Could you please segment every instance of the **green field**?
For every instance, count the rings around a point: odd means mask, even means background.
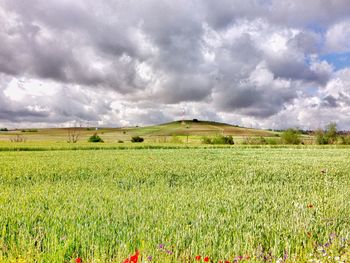
[[[235,258],[243,262],[306,262],[313,259],[322,262],[348,262],[350,258],[349,240],[350,236],[350,148],[322,147],[294,147],[258,148],[237,146],[225,148],[166,147],[111,149],[106,146],[100,150],[94,150],[87,147],[74,150],[61,148],[55,151],[43,146],[41,151],[30,151],[30,145],[23,151],[13,150],[10,142],[9,147],[0,153],[0,262],[74,262],[78,256],[85,262],[121,262],[138,249],[143,262],[148,262],[147,257],[152,256],[152,262],[195,262],[196,255],[208,256],[212,263],[227,260],[232,263]],[[0,148],[8,147],[3,143]]]

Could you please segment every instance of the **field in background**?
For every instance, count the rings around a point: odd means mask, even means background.
[[[86,150],[34,151],[15,151],[11,150],[0,152],[0,227],[0,261],[25,262],[74,262],[78,256],[85,262],[121,262],[138,248],[144,261],[151,256],[153,262],[193,262],[196,255],[208,256],[212,261],[241,259],[248,262],[305,262],[310,259],[319,259],[323,262],[345,262],[349,260],[350,210],[350,153],[349,148],[316,147],[274,148],[258,147],[200,148],[174,145],[172,150],[162,146],[153,145],[155,149],[137,149],[111,150],[102,146],[100,151]],[[4,142],[0,147],[4,148],[14,143]]]
[[[261,138],[267,144],[275,145],[276,144],[281,144],[281,132],[277,132],[245,128],[222,123],[202,121],[198,122],[188,121],[176,121],[160,125],[145,127],[113,128],[64,128],[11,130],[9,131],[0,131],[0,145],[7,145],[7,142],[19,139],[26,143],[13,143],[10,147],[23,148],[30,146],[36,146],[42,148],[45,144],[47,148],[73,148],[77,149],[82,148],[124,148],[130,146],[120,146],[121,143],[130,143],[133,136],[141,136],[146,144],[161,145],[180,144],[184,144],[190,147],[194,145],[202,144],[204,137],[212,138],[220,136],[233,136],[234,144],[242,144],[248,141],[248,144],[261,144]],[[88,138],[95,133],[101,137],[108,146],[87,144]],[[73,133],[79,135],[78,143],[73,146],[67,146],[68,135]],[[315,140],[314,136],[308,135],[301,135],[301,139],[304,144],[314,144]]]
[[[145,138],[146,142],[155,143],[171,143],[174,136],[177,136],[181,142],[190,143],[200,143],[202,136],[232,135],[239,140],[246,136],[254,136],[275,137],[278,133],[262,130],[243,128],[221,123],[200,121],[200,122],[187,121],[183,123],[179,121],[159,125],[146,127],[112,128],[100,128],[96,130],[93,128],[75,128],[76,132],[80,135],[79,142],[86,142],[91,135],[96,132],[103,138],[105,142],[112,143],[120,141],[129,142],[132,136],[141,136]],[[57,128],[55,129],[21,129],[16,131],[0,132],[0,141],[8,141],[18,135],[22,136],[27,141],[32,141],[36,142],[41,141],[55,142],[58,143],[67,141],[68,133],[73,131],[75,129],[61,128]]]

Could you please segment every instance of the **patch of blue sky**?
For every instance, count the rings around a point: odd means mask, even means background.
[[[343,52],[341,53],[333,53],[323,54],[319,56],[320,60],[324,60],[326,61],[334,66],[335,70],[339,70],[345,68],[350,67],[350,52]]]

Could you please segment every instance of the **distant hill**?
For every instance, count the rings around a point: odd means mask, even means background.
[[[212,136],[222,134],[222,135],[243,136],[273,136],[277,133],[271,131],[255,129],[246,128],[228,124],[224,123],[209,121],[203,121],[186,120],[182,121],[176,121],[153,126],[143,127],[128,129],[130,131],[138,133],[145,136],[170,136],[174,135],[185,136]]]

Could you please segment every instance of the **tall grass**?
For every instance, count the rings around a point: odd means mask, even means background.
[[[350,204],[349,149],[291,148],[237,148],[195,149],[137,149],[90,151],[78,150],[30,152],[0,152],[0,261],[53,262],[73,262],[78,255],[85,262],[120,262],[139,248],[144,262],[147,256],[153,256],[153,262],[188,262],[189,257],[193,262],[195,255],[208,255],[215,262],[226,259],[233,262],[234,257],[248,255],[251,262],[263,261],[266,256],[274,262],[288,254],[288,262],[305,262],[317,248],[317,244],[324,244],[333,233],[342,238],[348,238],[350,233]],[[166,250],[159,249],[159,244],[165,244]],[[334,255],[341,253],[335,249]]]

